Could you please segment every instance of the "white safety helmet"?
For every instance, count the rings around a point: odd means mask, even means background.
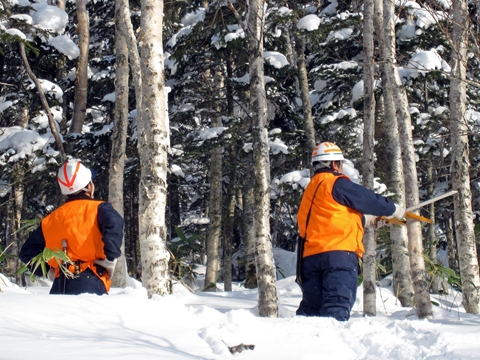
[[[312,163],[316,162],[333,161],[345,160],[342,152],[340,148],[336,144],[328,142],[322,142],[315,147],[312,154]]]
[[[78,161],[69,161],[60,167],[57,178],[61,191],[63,195],[67,195],[74,194],[82,190],[87,190],[86,187],[90,182],[92,178],[92,174],[91,170],[87,168]]]

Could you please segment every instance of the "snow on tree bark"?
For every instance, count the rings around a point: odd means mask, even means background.
[[[401,156],[401,150],[399,141],[397,119],[392,91],[392,88],[387,85],[388,71],[393,71],[393,67],[382,60],[393,56],[393,51],[395,44],[388,41],[384,35],[394,33],[392,26],[395,26],[388,17],[384,24],[383,0],[375,0],[375,21],[376,31],[380,41],[380,63],[382,78],[382,82],[384,111],[386,156],[389,160],[387,163],[387,184],[389,189],[396,194],[395,202],[402,206],[405,206],[405,189],[403,177],[403,166]],[[393,287],[395,295],[403,306],[414,306],[414,293],[408,254],[408,237],[407,228],[402,226],[391,226],[390,231],[393,277]]]
[[[163,7],[163,0],[143,0],[141,6],[141,22],[140,51],[142,62],[142,89],[143,99],[141,120],[138,124],[138,146],[141,170],[139,188],[139,237],[142,267],[142,284],[146,288],[149,298],[155,294],[166,295],[170,293],[170,287],[168,267],[169,253],[166,244],[166,226],[165,217],[167,182],[167,152],[169,144],[164,72],[164,65],[162,39]]]
[[[116,94],[115,104],[114,125],[112,139],[112,147],[109,170],[109,201],[122,217],[124,216],[124,204],[123,200],[124,190],[123,186],[126,142],[128,119],[129,71],[127,37],[125,25],[125,19],[128,15],[128,1],[124,0],[115,0],[115,7],[115,96]],[[126,262],[124,254],[125,243],[123,238],[121,248],[121,254],[117,262],[112,282],[112,286],[119,287],[126,287]]]
[[[362,178],[363,186],[369,189],[373,189],[374,181],[374,174],[375,110],[374,83],[374,71],[373,16],[374,4],[373,0],[367,0],[364,2],[363,39],[364,57],[363,72],[364,94],[364,107],[363,148],[363,171]],[[366,227],[363,239],[365,251],[363,258],[363,281],[364,303],[363,310],[365,316],[376,316],[376,243],[374,230]]]
[[[388,52],[384,58],[386,69],[385,73],[387,86],[392,92],[396,110],[397,117],[405,185],[405,192],[406,208],[418,204],[419,198],[418,183],[414,148],[413,144],[412,127],[407,96],[398,71],[394,51],[395,47],[394,14],[394,2],[391,0],[385,0],[384,5],[384,32],[385,48]],[[423,256],[423,249],[421,228],[421,224],[417,221],[407,220],[408,241],[408,245],[411,273],[415,296],[415,300],[417,308],[417,315],[421,318],[433,318],[432,304],[431,304]]]
[[[270,240],[270,226],[269,222],[270,212],[270,172],[268,135],[267,113],[263,56],[263,27],[265,0],[253,0],[249,2],[248,25],[248,48],[250,56],[249,72],[250,76],[250,102],[252,118],[253,151],[255,179],[255,216],[256,256],[259,302],[259,315],[265,317],[278,317],[276,282],[276,271],[273,259],[272,248]]]
[[[476,251],[472,206],[472,198],[470,186],[470,170],[468,136],[468,128],[465,116],[466,102],[466,72],[469,19],[467,4],[464,0],[453,1],[453,22],[452,41],[453,45],[452,58],[452,77],[450,83],[450,114],[451,118],[450,125],[452,136],[452,163],[451,167],[452,187],[459,192],[454,198],[455,232],[457,239],[459,268],[462,281],[462,295],[464,307],[467,313],[479,314],[478,302],[479,302],[478,288],[480,284],[478,261]]]

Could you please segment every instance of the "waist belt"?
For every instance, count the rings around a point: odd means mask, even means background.
[[[73,274],[76,275],[80,274],[82,272],[81,267],[82,261],[78,260],[68,265],[67,269]]]

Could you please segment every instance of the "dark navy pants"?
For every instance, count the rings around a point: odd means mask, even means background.
[[[298,315],[309,316],[332,317],[340,321],[347,321],[350,317],[350,312],[355,302],[358,283],[358,258],[356,254],[352,252],[342,251],[332,251],[306,257],[302,259],[303,298],[296,313]]]
[[[49,294],[58,294],[77,295],[85,293],[100,295],[108,294],[107,293],[104,283],[89,269],[86,270],[75,276],[75,278],[64,279],[62,275],[54,280],[52,287]]]

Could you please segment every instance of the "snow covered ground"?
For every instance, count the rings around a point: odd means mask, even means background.
[[[350,322],[343,323],[327,318],[308,318],[295,316],[295,311],[301,299],[301,293],[292,276],[278,281],[279,311],[280,315],[278,319],[259,318],[257,308],[257,290],[247,290],[236,284],[233,292],[193,293],[177,283],[171,296],[148,299],[146,291],[138,282],[131,280],[127,289],[114,288],[108,296],[83,295],[79,296],[48,295],[49,286],[34,286],[24,289],[10,283],[4,276],[0,276],[0,359],[142,359],[307,359],[409,359],[480,359],[480,316],[465,313],[461,303],[461,294],[452,293],[448,296],[431,296],[441,306],[434,306],[434,320],[419,320],[411,308],[402,308],[394,297],[388,280],[377,290],[377,317],[362,317],[362,287],[359,288],[357,300]],[[233,356],[228,349],[241,344],[254,346],[253,350],[243,345]]]

